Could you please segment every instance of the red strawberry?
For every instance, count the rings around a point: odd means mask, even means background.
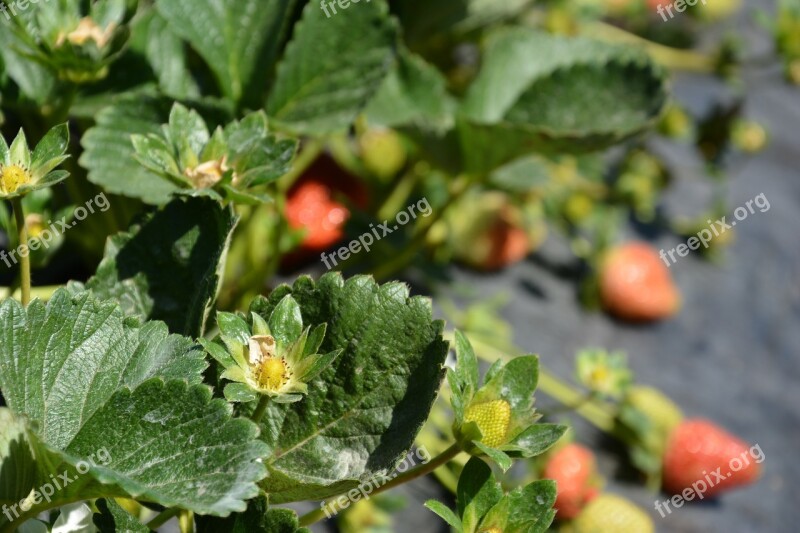
[[[711,497],[732,488],[754,482],[760,476],[760,465],[755,459],[763,460],[763,453],[753,454],[754,448],[760,452],[760,447],[751,448],[746,443],[709,421],[700,419],[691,419],[683,422],[675,429],[669,440],[663,462],[663,482],[665,490],[676,495],[688,488],[693,490],[698,498]]]
[[[600,273],[600,296],[605,309],[619,318],[632,321],[651,321],[670,317],[678,311],[680,306],[680,296],[667,267],[653,248],[645,243],[634,242],[622,245],[610,251],[603,262]]]
[[[545,478],[555,480],[557,484],[557,498],[555,505],[559,519],[573,519],[579,514],[586,504],[594,498],[598,492],[594,484],[594,479],[596,475],[594,454],[588,448],[575,444],[569,444],[553,454],[552,458],[548,461],[543,474]]]
[[[340,168],[329,158],[320,158],[302,175],[288,193],[285,212],[289,225],[292,229],[304,229],[306,233],[300,249],[304,252],[320,252],[328,249],[342,239],[344,227],[350,215],[349,209],[342,203],[336,199],[337,195],[343,195],[357,205],[362,206],[366,203],[366,193],[359,182]]]

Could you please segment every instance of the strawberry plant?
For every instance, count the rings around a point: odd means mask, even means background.
[[[729,145],[754,153],[766,143],[766,131],[726,110],[700,121],[670,97],[670,70],[688,65],[726,77],[737,64],[731,47],[721,46],[714,61],[665,46],[676,37],[650,34],[653,23],[643,11],[520,1],[353,1],[347,10],[300,0],[0,0],[0,261],[0,471],[0,532],[157,531],[170,521],[182,531],[299,533],[340,511],[343,531],[392,523],[389,493],[356,507],[358,493],[374,496],[433,472],[456,501],[425,504],[455,530],[472,533],[539,532],[568,521],[574,531],[652,531],[640,508],[600,490],[592,451],[560,441],[568,426],[535,406],[540,389],[620,440],[638,470],[670,491],[684,490],[700,473],[747,451],[745,444],[707,422],[690,421],[660,392],[635,384],[624,355],[588,349],[578,359],[579,392],[547,373],[538,356],[514,349],[506,325],[489,306],[454,311],[451,328],[435,315],[448,304],[417,295],[456,261],[489,274],[525,260],[553,230],[581,263],[581,293],[621,319],[647,322],[678,313],[680,294],[661,260],[643,243],[614,248],[624,217],[691,235],[694,223],[663,218],[659,194],[671,185],[670,169],[647,144],[655,138],[694,143],[714,175],[717,196]],[[708,495],[755,481],[760,470],[755,462]],[[791,37],[784,23],[777,37],[793,73]],[[431,452],[423,462],[401,471],[404,458],[423,449]],[[516,463],[531,478],[508,487]],[[412,287],[396,280],[418,275],[430,283]],[[298,514],[298,505],[309,501],[320,509]]]

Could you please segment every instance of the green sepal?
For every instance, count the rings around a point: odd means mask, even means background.
[[[473,441],[472,444],[479,450],[499,466],[503,472],[507,472],[511,467],[513,463],[513,459],[502,450],[490,447],[479,441]]]
[[[268,322],[272,334],[276,341],[277,347],[279,353],[283,352],[289,348],[301,336],[303,329],[303,322],[299,306],[291,295],[287,295],[278,304],[270,316]]]
[[[237,364],[236,362],[228,351],[224,347],[217,343],[200,337],[197,342],[218,362],[226,369]]]
[[[226,385],[224,389],[224,396],[229,402],[236,403],[249,403],[258,399],[259,395],[246,384],[237,382],[233,382]]]

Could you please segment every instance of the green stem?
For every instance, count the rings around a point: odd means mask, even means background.
[[[416,169],[413,168],[404,174],[387,198],[377,211],[377,216],[378,220],[385,220],[397,214],[404,206],[408,201],[408,199],[416,184],[418,175]]]
[[[258,405],[252,416],[251,415],[251,420],[257,424],[260,422],[269,404],[270,396],[262,395]]]
[[[182,511],[179,518],[179,524],[181,533],[194,533],[194,514],[190,511]]]
[[[151,530],[155,531],[156,530],[170,520],[181,513],[181,509],[177,508],[168,508],[163,511],[154,518],[149,522],[147,523],[147,527]]]
[[[13,207],[18,236],[20,263],[21,291],[22,291],[21,302],[26,308],[30,301],[31,291],[31,268],[28,245],[27,244],[28,236],[21,196],[11,200]]]
[[[456,444],[452,444],[449,448],[427,463],[418,466],[404,473],[399,475],[387,483],[373,491],[371,497],[423,476],[434,471],[456,457],[461,451],[460,447]],[[318,509],[306,514],[300,518],[300,526],[305,527],[317,522],[326,517],[325,510],[333,499],[331,499]]]
[[[570,404],[563,404],[546,412],[539,412],[544,417],[552,417],[556,415],[569,413],[577,410],[595,399],[595,393],[589,392],[581,397],[577,402]]]
[[[641,46],[659,63],[667,68],[704,73],[709,73],[715,70],[716,64],[713,57],[706,56],[693,51],[681,50],[665,46],[648,40],[628,32],[622,29],[603,22],[596,21],[582,26],[580,32],[589,36],[609,41],[630,43]]]
[[[53,286],[47,286],[31,287],[31,298],[38,298],[42,300],[49,300],[56,291],[64,286],[58,285]],[[0,287],[0,301],[10,297],[14,297],[21,298],[21,291],[15,287]]]

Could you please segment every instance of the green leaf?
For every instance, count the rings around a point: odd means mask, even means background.
[[[530,9],[530,2],[526,0],[449,0],[445,2],[431,2],[427,0],[404,0],[393,7],[401,20],[406,41],[421,46],[428,43],[433,48],[438,44],[443,35],[460,34],[521,13],[524,9]]]
[[[25,434],[25,424],[14,416],[8,408],[0,408],[0,505],[11,505],[16,504],[26,498],[37,485],[37,480],[35,460]],[[6,519],[0,514],[0,525]]]
[[[433,500],[428,500],[425,504],[425,506],[444,520],[459,533],[463,531],[463,527],[460,518],[448,507],[439,501]]]
[[[304,8],[302,20],[295,26],[293,37],[278,68],[277,78],[268,100],[267,109],[270,117],[292,132],[320,136],[347,129],[362,109],[377,91],[391,63],[397,36],[396,23],[389,17],[386,3],[382,0],[352,4],[348,10],[327,18],[317,2],[311,2]]]
[[[201,335],[214,304],[221,280],[221,272],[236,220],[231,210],[219,206],[216,202],[200,199],[176,199],[127,232],[112,236],[107,243],[105,256],[96,273],[86,284],[87,288],[100,298],[117,300],[128,315],[139,317],[144,320],[163,320],[173,332],[196,337]]]
[[[468,461],[461,474],[457,488],[457,497],[458,511],[462,518],[463,526],[465,531],[475,531],[484,515],[502,499],[503,495],[502,489],[495,479],[490,467],[481,459],[473,457]]]
[[[45,67],[19,53],[20,46],[23,46],[20,40],[6,24],[5,15],[0,20],[0,56],[4,65],[4,71],[19,87],[22,93],[39,105],[45,104],[50,98],[57,83],[56,76]]]
[[[225,401],[212,399],[209,387],[200,384],[206,363],[202,352],[187,338],[168,334],[164,323],[152,322],[143,325],[126,318],[113,302],[98,302],[86,292],[74,295],[63,289],[57,291],[47,305],[36,299],[25,310],[18,302],[9,299],[0,304],[0,387],[11,410],[27,418],[26,433],[35,453],[42,480],[49,474],[64,472],[77,482],[61,488],[53,501],[33,508],[33,513],[72,501],[112,496],[141,498],[166,506],[177,506],[200,513],[222,515],[246,509],[244,502],[258,493],[255,483],[267,473],[258,460],[268,452],[257,439],[257,427],[247,420],[231,418],[231,408]]]
[[[196,517],[197,533],[218,533],[222,531],[232,533],[310,533],[306,528],[299,528],[299,520],[297,515],[293,510],[278,508],[269,509],[267,499],[264,495],[250,501],[246,511],[232,515],[225,519],[203,516]]]
[[[93,521],[101,533],[116,533],[122,531],[129,533],[148,533],[150,530],[124,509],[113,499],[100,499],[96,503],[99,513],[94,515]]]
[[[548,184],[550,180],[550,171],[547,166],[545,159],[540,156],[534,155],[517,159],[495,170],[489,177],[489,183],[494,187],[510,193],[525,193],[536,187],[542,187]]]
[[[84,151],[79,161],[81,165],[88,170],[88,179],[108,192],[138,198],[147,203],[156,205],[167,203],[179,187],[146,169],[135,160],[131,134],[147,135],[159,133],[161,124],[167,120],[172,104],[170,99],[139,96],[135,98],[126,99],[100,112],[96,119],[96,125],[87,131],[81,141]]]
[[[200,93],[198,86],[187,66],[187,51],[182,40],[173,30],[168,22],[155,10],[149,10],[137,20],[134,26],[131,41],[131,48],[145,55],[159,81],[159,86],[164,94],[177,98],[199,97]]]
[[[221,2],[217,0],[197,0],[190,2],[182,0],[158,0],[156,6],[160,14],[168,21],[170,28],[188,42],[208,64],[216,76],[223,94],[237,104],[243,103],[251,107],[261,107],[267,88],[264,83],[265,73],[270,73],[288,29],[289,22],[297,0],[237,0],[233,2]]]
[[[524,487],[515,489],[506,496],[510,503],[507,521],[507,527],[509,531],[524,531],[528,533],[545,533],[552,523],[555,516],[554,506],[557,494],[556,482],[550,480],[538,480]]]
[[[375,96],[364,111],[371,125],[382,127],[397,128],[403,126],[414,126],[426,129],[439,130],[449,129],[453,124],[454,101],[447,92],[446,87],[447,81],[439,71],[419,56],[403,51],[399,56],[395,67],[386,78]]]
[[[511,502],[507,497],[503,497],[496,505],[489,510],[483,518],[480,524],[480,529],[484,531],[490,531],[493,529],[501,531],[510,531],[507,527],[508,517],[511,511]]]
[[[291,294],[300,307],[304,323],[311,326],[328,323],[327,333],[321,347],[322,352],[344,350],[332,365],[309,385],[308,394],[300,402],[290,405],[271,405],[266,412],[263,424],[263,438],[274,452],[267,462],[271,477],[262,485],[274,502],[326,498],[358,486],[360,482],[390,470],[403,458],[429,413],[441,382],[443,365],[448,348],[441,335],[443,323],[433,320],[430,301],[420,297],[409,298],[408,288],[398,282],[378,286],[371,277],[360,276],[344,281],[339,274],[329,273],[315,283],[309,277],[302,277],[291,287],[283,286],[275,290],[268,299],[256,299],[250,310],[267,317],[286,294]]]
[[[480,73],[468,92],[463,105],[464,119],[458,124],[466,168],[485,172],[517,157],[533,152],[598,150],[617,143],[652,126],[657,119],[666,99],[664,74],[641,49],[593,41],[588,39],[559,37],[523,28],[513,28],[497,32],[488,42]]]

